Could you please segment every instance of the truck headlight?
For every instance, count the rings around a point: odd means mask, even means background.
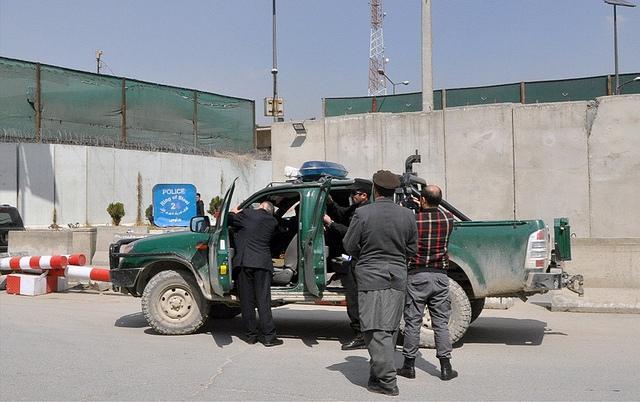
[[[121,246],[119,250],[119,253],[124,253],[122,254],[130,253],[134,247],[136,242],[134,241],[129,243],[128,243]]]

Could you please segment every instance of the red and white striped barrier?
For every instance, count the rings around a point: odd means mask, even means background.
[[[68,279],[75,280],[90,280],[102,282],[110,282],[110,269],[100,268],[88,267],[69,265],[65,271],[65,275]]]
[[[7,276],[7,292],[11,294],[30,295],[37,295],[66,290],[68,286],[68,280],[74,280],[79,281],[88,280],[100,282],[110,282],[110,269],[86,266],[86,257],[82,254],[73,254],[69,255],[12,257],[0,258],[0,269],[14,271]],[[40,275],[25,275],[30,273]]]
[[[87,261],[87,259],[85,255],[80,253],[76,254],[66,255],[64,256],[67,257],[68,263],[68,265],[81,266],[85,266]]]
[[[16,271],[21,271],[33,273],[41,273],[45,270],[56,269],[64,269],[68,264],[67,256],[57,255],[53,256],[37,256],[15,257],[7,257],[0,259],[0,269]]]

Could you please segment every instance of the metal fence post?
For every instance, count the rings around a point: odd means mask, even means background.
[[[198,92],[194,90],[193,95],[194,99],[193,118],[193,127],[194,143],[194,147],[197,148],[198,146],[198,127],[197,123],[198,119]]]
[[[39,143],[42,141],[41,130],[41,113],[42,109],[41,104],[41,67],[40,63],[36,63],[36,90],[34,103],[35,111],[35,137],[34,135],[35,142]]]
[[[446,110],[446,89],[443,88],[441,91],[441,103],[443,111],[445,108]]]
[[[121,130],[120,145],[122,146],[126,145],[127,141],[126,118],[126,79],[123,78],[121,88]]]
[[[607,75],[607,85],[606,92],[607,96],[611,96],[613,93],[612,88],[612,84],[611,75]]]
[[[520,103],[525,104],[526,102],[525,83],[526,82],[522,81],[520,83]]]

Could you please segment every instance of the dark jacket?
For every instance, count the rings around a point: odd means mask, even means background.
[[[204,203],[202,200],[198,200],[196,203],[196,210],[197,208],[196,215],[199,216],[205,216]]]
[[[356,210],[343,242],[346,252],[358,260],[354,269],[359,291],[379,290],[391,288],[404,291],[406,287],[407,269],[408,259],[416,253],[417,241],[417,234],[416,221],[413,213],[408,209],[395,204],[390,198],[378,199],[373,203],[361,207]]]
[[[233,258],[233,266],[238,267],[242,266],[262,269],[273,270],[273,266],[270,249],[270,244],[278,224],[276,219],[266,211],[262,209],[245,209],[238,213],[229,213],[228,218],[228,222],[235,230],[235,254]]]

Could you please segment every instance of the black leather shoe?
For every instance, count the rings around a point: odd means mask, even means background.
[[[392,396],[398,396],[399,394],[399,387],[395,386],[391,388],[387,388],[383,386],[379,383],[369,383],[367,387],[367,391],[368,390],[371,392]]]
[[[411,379],[415,379],[415,358],[406,358],[405,356],[403,367],[396,370],[397,374],[397,375]]]
[[[282,345],[284,342],[283,340],[278,338],[275,338],[271,340],[265,340],[262,344],[266,347],[270,347]]]
[[[257,343],[258,341],[258,337],[256,336],[249,336],[245,338],[245,342],[252,345]]]
[[[343,350],[351,350],[362,349],[366,349],[366,345],[364,339],[360,336],[356,336],[355,338],[348,342],[342,345],[341,348]]]
[[[450,359],[446,359],[442,358],[444,359],[440,359],[441,367],[441,374],[440,378],[444,381],[448,381],[458,376],[458,372],[452,369],[452,367],[450,363]]]

